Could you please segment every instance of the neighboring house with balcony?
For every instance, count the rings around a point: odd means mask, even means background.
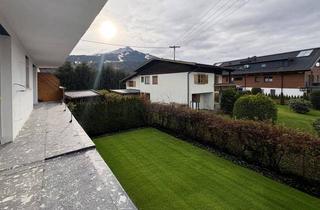
[[[224,83],[232,82],[245,90],[250,90],[253,88],[262,88],[265,94],[277,95],[281,95],[281,94],[289,96],[300,96],[313,90],[320,88],[320,48],[315,48],[309,49],[295,51],[263,56],[257,56],[241,59],[216,63],[215,66],[234,68],[236,70],[232,73],[231,82],[228,75],[224,75],[223,80]]]
[[[204,109],[213,110],[215,107],[215,103],[218,103],[218,96],[215,101],[215,85],[222,82],[222,72],[227,71],[232,71],[231,69],[209,65],[164,59],[152,59],[140,67],[131,75],[123,80],[126,84],[126,88],[132,93],[134,90],[150,99],[151,102],[168,103],[175,103],[189,106],[198,109]]]
[[[71,0],[65,1],[43,0],[0,0],[0,125],[0,209],[135,209],[134,205],[128,197],[117,180],[96,150],[94,144],[76,120],[69,124],[71,113],[62,103],[38,103],[38,76],[39,68],[56,68],[61,65],[84,34],[105,4],[108,0]]]

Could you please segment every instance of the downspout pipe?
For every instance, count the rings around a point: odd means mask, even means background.
[[[191,74],[190,70],[188,73],[187,71],[187,103],[189,108],[190,106],[190,100],[189,102],[190,99],[190,95],[189,97],[190,93],[190,72]]]

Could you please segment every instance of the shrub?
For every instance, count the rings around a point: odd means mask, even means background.
[[[320,135],[320,119],[318,119],[313,122],[313,126],[318,135]]]
[[[234,106],[233,115],[236,119],[258,120],[259,121],[270,121],[275,122],[277,118],[277,109],[275,104],[272,99],[264,95],[260,94],[256,95],[248,95],[240,97],[236,102]]]
[[[233,110],[234,104],[238,98],[239,96],[236,90],[231,88],[223,91],[222,90],[221,101],[221,108],[224,113],[229,114],[231,115]]]
[[[162,128],[183,136],[189,139],[205,145],[231,154],[245,160],[270,169],[276,171],[301,177],[311,181],[320,181],[320,142],[318,138],[314,136],[294,130],[266,123],[251,121],[226,119],[211,113],[196,111],[184,108],[180,108],[168,105],[154,104],[149,104],[147,107],[147,122],[152,126]]]
[[[261,95],[263,92],[261,88],[252,88],[251,93],[254,95],[256,95],[260,93]]]
[[[310,96],[310,100],[312,104],[313,108],[318,109],[316,110],[320,110],[320,91],[316,91],[312,92]]]
[[[90,101],[82,101],[74,102],[75,106],[73,113],[75,117],[79,122],[86,132],[91,136],[103,135],[104,134],[134,128],[141,127],[145,125],[145,108],[144,101],[137,97],[129,97],[112,94],[105,93],[104,97],[99,99],[95,99]]]
[[[299,113],[304,114],[309,112],[311,107],[312,106],[310,102],[303,99],[291,99],[288,104],[291,110],[293,110],[295,112]]]

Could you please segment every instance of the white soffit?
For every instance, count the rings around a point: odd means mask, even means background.
[[[16,35],[22,44],[39,67],[55,67],[61,65],[89,27],[95,18],[101,10],[107,1],[108,0],[0,0],[0,15]]]

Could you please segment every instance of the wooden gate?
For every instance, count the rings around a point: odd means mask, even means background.
[[[40,73],[42,72],[38,73],[38,98],[39,102],[57,101],[61,101],[63,97],[63,91],[60,87],[60,82],[58,78],[53,74],[49,73]]]

